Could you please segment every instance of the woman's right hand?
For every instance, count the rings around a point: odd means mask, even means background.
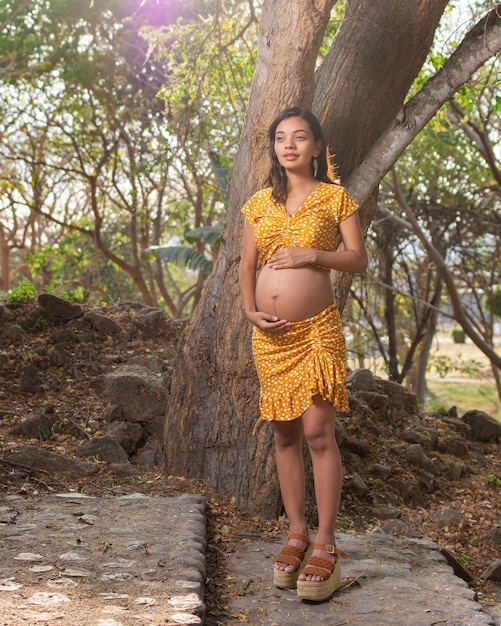
[[[259,329],[264,332],[277,333],[282,333],[287,331],[291,326],[291,322],[285,320],[281,320],[276,316],[262,312],[252,312],[247,314],[247,317],[250,322]]]

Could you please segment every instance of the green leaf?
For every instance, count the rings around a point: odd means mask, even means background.
[[[221,235],[223,228],[223,223],[210,226],[205,226],[190,230],[185,235],[186,240],[190,243],[195,243],[198,241],[203,241],[212,246],[219,248],[221,241]]]
[[[152,246],[143,251],[146,258],[150,255],[158,256],[169,262],[189,269],[195,271],[202,271],[207,274],[211,272],[214,264],[194,249],[186,246]]]

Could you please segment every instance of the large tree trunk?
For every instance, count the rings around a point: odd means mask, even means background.
[[[297,104],[310,108],[314,89],[314,71],[320,44],[335,0],[319,0],[313,4],[308,0],[273,0],[264,3],[259,33],[258,58],[247,115],[229,186],[229,212],[218,261],[206,289],[203,299],[190,320],[174,371],[165,428],[165,466],[168,473],[203,479],[221,493],[235,497],[239,505],[264,515],[274,516],[279,512],[280,500],[275,473],[271,434],[259,417],[258,400],[259,390],[250,347],[251,328],[244,315],[240,299],[238,279],[243,220],[239,209],[251,194],[264,184],[268,171],[267,128],[280,109]]]
[[[258,408],[259,391],[250,348],[250,327],[244,316],[239,294],[238,275],[243,220],[240,211],[243,202],[264,183],[268,167],[266,129],[278,111],[289,105],[313,106],[326,128],[329,142],[334,146],[343,177],[349,174],[403,105],[404,99],[429,49],[434,32],[447,0],[413,0],[375,3],[371,0],[354,0],[348,4],[346,17],[331,52],[323,62],[315,88],[314,67],[321,39],[334,2],[325,0],[265,0],[260,27],[257,63],[246,120],[230,183],[229,213],[219,258],[203,298],[191,319],[182,342],[173,377],[165,430],[165,468],[168,473],[203,479],[221,493],[234,496],[238,504],[256,514],[274,517],[280,510],[280,500],[275,471],[270,428],[260,420]]]

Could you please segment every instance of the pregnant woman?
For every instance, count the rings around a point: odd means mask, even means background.
[[[353,273],[365,271],[367,256],[357,214],[359,206],[343,187],[335,182],[329,155],[318,120],[311,112],[298,108],[290,108],[279,114],[269,128],[271,167],[268,187],[256,193],[241,209],[246,219],[240,271],[240,285],[246,316],[253,325],[253,352],[261,389],[260,410],[263,419],[272,422],[277,468],[282,498],[289,524],[288,542],[274,560],[274,584],[281,588],[296,588],[300,598],[319,601],[327,600],[340,585],[341,575],[339,556],[345,556],[335,545],[335,525],[340,502],[342,479],[342,463],[335,437],[335,410],[348,411],[348,402],[345,381],[346,344],[330,278],[330,269]],[[305,478],[302,452],[303,436],[311,454],[318,514],[318,530],[312,547],[305,519]],[[340,236],[344,249],[336,250]]]

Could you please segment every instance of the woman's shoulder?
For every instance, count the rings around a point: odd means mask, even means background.
[[[321,191],[324,196],[327,197],[337,198],[348,193],[345,189],[340,182],[336,181],[337,182],[320,182],[319,185]]]
[[[323,182],[320,185],[320,194],[322,203],[331,211],[333,211],[340,219],[344,219],[359,209],[359,204],[351,194],[338,182],[331,183]]]

